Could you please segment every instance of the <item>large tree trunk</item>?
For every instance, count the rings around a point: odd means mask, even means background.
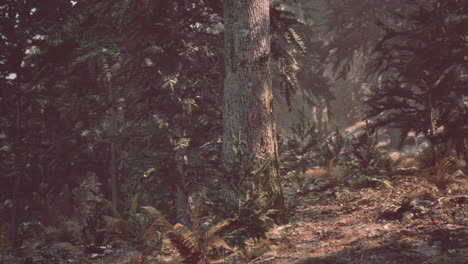
[[[223,131],[223,162],[229,168],[236,159],[240,159],[244,169],[254,169],[268,163],[266,173],[254,174],[254,178],[243,178],[241,174],[238,180],[244,181],[243,186],[253,186],[252,193],[257,194],[257,201],[261,206],[279,209],[281,217],[277,219],[279,223],[286,221],[285,209],[279,173],[279,169],[276,136],[276,130],[273,109],[272,81],[269,67],[270,47],[270,27],[269,0],[224,0],[225,48],[225,64],[226,74],[224,86]],[[234,150],[236,138],[240,140],[243,145],[243,156],[239,157]],[[253,158],[245,153],[253,153]],[[246,197],[237,197],[241,199]]]

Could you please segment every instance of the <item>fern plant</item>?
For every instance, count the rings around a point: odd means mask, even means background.
[[[267,239],[267,232],[273,227],[275,215],[278,214],[278,210],[271,209],[266,211],[262,209],[256,209],[252,207],[245,207],[241,208],[237,217],[232,220],[230,225],[225,228],[233,235],[230,240],[233,244],[242,249],[246,249],[246,240],[252,239],[255,243],[259,243],[263,239]]]
[[[207,263],[211,250],[218,248],[222,248],[232,250],[225,240],[227,234],[221,235],[220,231],[231,223],[231,219],[227,219],[216,224],[207,229],[205,229],[202,222],[204,213],[204,209],[200,206],[195,207],[192,227],[190,228],[180,224],[172,225],[161,212],[153,207],[148,206],[143,207],[150,215],[154,217],[154,222],[145,234],[145,239],[151,238],[156,230],[160,230],[166,233],[167,236],[173,245],[184,259],[182,263]]]
[[[385,178],[385,173],[390,172],[395,164],[394,163],[387,153],[378,147],[379,140],[379,136],[376,128],[366,123],[366,129],[358,135],[353,137],[353,141],[350,152],[350,160],[345,163],[345,167],[352,176],[356,177],[354,184],[357,186],[365,186],[369,185],[373,182],[380,182],[391,188],[391,184]]]
[[[107,233],[112,235],[118,238],[126,241],[133,240],[137,240],[137,233],[136,226],[132,224],[130,220],[124,218],[112,204],[110,201],[105,200],[104,202],[107,207],[111,210],[113,216],[104,216],[106,224],[106,228],[98,230],[101,232]]]
[[[106,228],[98,230],[101,232],[109,235],[113,238],[133,244],[136,244],[143,248],[143,256],[150,251],[160,251],[162,244],[162,233],[152,225],[151,217],[147,215],[138,212],[138,204],[139,196],[135,195],[129,203],[130,207],[125,216],[121,214],[113,207],[111,202],[106,200],[104,202],[104,206],[111,210],[112,216],[104,216],[106,223]]]
[[[436,165],[432,167],[427,168],[423,170],[422,175],[428,182],[435,185],[439,191],[444,191],[452,184],[456,182],[456,178],[452,175],[458,168],[458,163],[456,158],[456,153],[452,153],[452,155],[447,155],[447,156],[436,161]]]
[[[326,141],[322,148],[321,156],[322,160],[321,161],[323,166],[333,167],[339,163],[342,158],[343,160],[343,154],[345,154],[345,148],[349,145],[349,141],[344,137],[337,127],[335,133],[330,137]]]
[[[284,173],[292,172],[296,176],[304,174],[309,168],[315,164],[316,156],[318,155],[319,145],[323,138],[322,135],[313,122],[306,117],[305,110],[303,109],[298,112],[298,121],[291,126],[291,134],[285,136],[285,141],[282,147],[281,157]]]
[[[277,63],[277,69],[280,80],[280,84],[286,101],[289,108],[291,108],[291,100],[292,96],[297,90],[299,86],[298,82],[297,73],[299,69],[299,64],[296,59],[299,54],[304,54],[306,51],[306,44],[295,28],[305,27],[305,23],[297,18],[298,17],[284,2],[286,1],[276,0],[271,2],[270,6],[271,24],[271,47],[272,57]]]

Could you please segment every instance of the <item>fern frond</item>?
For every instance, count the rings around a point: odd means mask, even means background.
[[[281,80],[281,87],[283,90],[285,99],[289,109],[291,110],[292,106],[292,97],[295,93],[296,92],[299,85],[297,80],[296,71],[294,67],[294,64],[287,63],[285,59],[281,57],[278,61],[278,73]]]
[[[167,232],[167,236],[171,242],[171,243],[178,251],[184,259],[184,263],[196,263],[202,258],[202,254],[198,248],[198,241],[196,235],[192,232],[186,227],[180,224],[172,226],[162,214],[159,210],[149,206],[142,207],[155,218],[153,225],[150,228],[145,235],[145,240],[154,238],[156,233],[155,228],[158,227],[162,229]]]
[[[205,241],[209,240],[210,238],[215,236],[222,228],[228,226],[231,222],[230,218],[226,220],[222,221],[219,223],[215,225],[214,225],[208,230],[201,235],[202,236],[202,240]]]
[[[128,13],[130,5],[131,0],[123,0],[125,1],[121,1],[120,0],[121,4],[118,8],[118,10],[116,13],[114,21],[114,25],[115,23],[117,28],[120,32],[124,31],[124,29],[129,20],[129,16]]]
[[[151,225],[145,232],[143,236],[143,240],[145,243],[149,241],[153,240],[159,237],[160,237],[161,233],[158,231],[156,226],[155,225]]]
[[[166,231],[173,230],[173,227],[167,220],[161,212],[153,207],[149,206],[144,206],[146,207],[141,207],[145,210],[151,215],[154,217],[154,223],[152,223],[163,230],[161,231]]]
[[[98,68],[99,69],[100,69],[102,73],[105,80],[107,81],[111,81],[112,77],[112,74],[107,56],[105,55],[107,55],[103,50],[96,55],[96,60]]]
[[[181,231],[185,229],[178,227],[177,228],[167,234],[167,235],[171,242],[177,249],[181,256],[184,257],[184,263],[197,263],[202,257],[202,252],[198,248],[196,241],[194,241],[194,236],[189,230]]]
[[[306,53],[306,47],[305,43],[299,35],[293,28],[290,28],[288,29],[289,33],[289,41],[299,49],[302,53]]]
[[[214,248],[222,248],[230,250],[233,250],[226,242],[223,237],[217,236],[211,236],[210,238],[202,242],[202,243],[200,246],[200,248],[205,249],[203,250]]]
[[[104,205],[106,205],[111,211],[114,218],[119,219],[123,219],[122,215],[119,213],[117,209],[113,206],[112,202],[108,201],[109,200],[104,200]]]
[[[97,231],[102,232],[111,233],[123,238],[127,238],[131,235],[132,231],[129,222],[123,219],[120,219],[108,216],[104,216],[104,220],[106,223],[106,228],[100,229]]]
[[[197,199],[196,204],[195,208],[194,206],[192,221],[192,231],[197,234],[200,232],[202,224],[203,217],[205,216],[206,212],[205,208],[202,201],[199,199]]]
[[[129,226],[129,225],[128,221],[121,219],[117,219],[114,224],[114,228],[120,231],[121,233],[126,234],[130,233]]]

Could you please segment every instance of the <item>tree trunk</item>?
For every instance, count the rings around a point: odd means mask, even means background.
[[[252,194],[258,194],[257,201],[261,207],[278,209],[281,215],[276,221],[281,222],[286,222],[286,213],[280,180],[276,136],[276,130],[273,109],[272,81],[269,64],[270,50],[270,27],[269,0],[224,0],[224,9],[225,72],[224,93],[223,126],[223,145],[222,156],[224,164],[228,169],[236,159],[240,159],[244,168],[253,169],[268,163],[266,173],[259,173],[248,179],[238,179],[253,184]],[[242,156],[238,156],[234,150],[238,138],[243,145],[244,151]],[[245,153],[251,153],[255,158],[249,156]]]
[[[12,197],[13,205],[11,210],[9,231],[8,238],[15,246],[18,241],[17,240],[17,239],[19,220],[21,216],[21,213],[23,209],[22,202],[23,201],[21,196],[19,192],[20,188],[20,186],[22,183],[23,174],[16,176],[17,177],[13,191],[13,199]]]
[[[325,132],[326,131],[328,130],[329,122],[328,105],[326,99],[322,97],[321,99],[322,101],[322,128]]]
[[[319,95],[317,102],[317,121],[319,121],[315,124],[317,124],[317,129],[320,131],[324,130],[323,129],[323,110],[322,99]]]
[[[22,198],[19,191],[21,186],[24,174],[23,175],[24,171],[21,171],[21,174],[16,176],[15,183],[13,190],[12,199],[13,205],[11,210],[9,231],[8,237],[15,245],[17,241],[17,234],[20,216],[23,209],[22,202]],[[22,98],[20,97],[17,104],[16,120],[15,143],[15,148],[17,148],[21,141],[21,127],[22,117],[21,112]]]
[[[429,109],[429,118],[430,124],[429,133],[427,137],[429,139],[432,156],[432,160],[434,167],[436,167],[438,162],[438,155],[436,145],[435,136],[437,127],[436,126],[436,109],[434,108],[432,96],[430,94],[428,101],[428,105],[427,109]]]
[[[115,138],[117,134],[117,124],[116,115],[115,102],[113,94],[113,89],[112,85],[109,79],[107,84],[108,88],[109,101],[111,102],[110,113],[110,128],[112,137],[110,143],[110,165],[111,187],[111,194],[112,204],[115,209],[118,209],[118,183],[117,168],[116,151],[116,147]]]
[[[189,164],[187,150],[185,147],[179,147],[175,152],[175,157],[176,169],[178,176],[176,183],[176,204],[177,218],[178,222],[190,228],[192,224],[191,217],[191,209],[189,203],[190,190],[189,183],[188,173],[187,168]],[[174,116],[174,132],[177,138],[180,139],[186,137],[186,130],[184,127],[189,123],[189,119],[185,115],[185,113]]]

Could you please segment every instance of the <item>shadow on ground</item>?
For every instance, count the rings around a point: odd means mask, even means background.
[[[408,263],[427,264],[465,264],[466,262],[468,241],[465,229],[438,229],[424,233],[427,237],[427,241],[420,241],[421,235],[416,240],[414,232],[405,230],[400,232],[394,233],[382,240],[361,239],[345,245],[346,249],[324,256],[307,258],[294,262],[296,264],[356,264],[360,263],[373,264],[404,264]]]

